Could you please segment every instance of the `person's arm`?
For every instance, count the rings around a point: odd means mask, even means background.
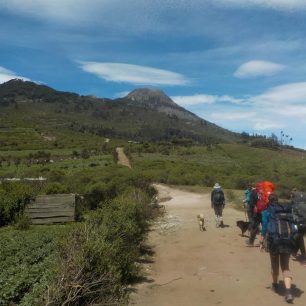
[[[213,208],[213,201],[214,189],[211,193],[211,208]]]

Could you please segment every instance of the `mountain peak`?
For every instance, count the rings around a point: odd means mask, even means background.
[[[147,104],[152,106],[155,105],[161,105],[161,104],[165,106],[177,107],[177,104],[170,99],[164,92],[158,89],[140,88],[134,90],[128,94],[126,98],[130,99],[131,100],[140,104]]]

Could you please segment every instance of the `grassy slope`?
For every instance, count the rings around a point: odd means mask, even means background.
[[[165,155],[157,153],[142,153],[133,155],[133,160],[134,166],[152,176],[158,181],[175,184],[211,186],[217,181],[226,188],[231,188],[240,189],[245,188],[247,184],[262,180],[271,180],[276,183],[279,191],[287,192],[295,186],[300,189],[305,190],[306,186],[306,153],[298,153],[294,151],[287,150],[277,151],[249,147],[245,145],[219,145],[211,148],[203,147],[179,148],[173,148],[168,151],[169,155]]]

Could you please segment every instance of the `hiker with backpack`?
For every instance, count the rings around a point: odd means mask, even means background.
[[[215,215],[216,225],[217,228],[222,227],[224,226],[222,214],[223,214],[223,210],[225,205],[225,200],[224,193],[221,188],[221,186],[217,183],[216,183],[213,188],[213,190],[211,194],[211,206],[214,210]]]
[[[301,254],[300,258],[303,264],[305,264],[306,262],[306,253],[304,240],[304,236],[306,232],[306,194],[302,192],[297,191],[296,187],[292,191],[290,196],[291,200],[294,221],[297,225],[298,229],[298,234],[297,236],[295,248],[293,250],[292,254],[295,258],[299,257],[297,256],[299,249]]]
[[[279,273],[279,267],[281,267],[285,289],[285,299],[287,303],[292,303],[293,299],[291,287],[292,278],[289,267],[289,263],[290,255],[294,247],[297,230],[296,226],[293,221],[293,216],[291,207],[287,205],[282,205],[278,202],[278,198],[276,194],[273,193],[269,195],[267,207],[266,209],[262,211],[262,226],[260,244],[260,249],[263,250],[265,241],[266,249],[270,254],[272,281],[272,290],[277,293],[279,289],[278,279]]]
[[[257,182],[256,187],[251,196],[252,196],[252,204],[253,213],[252,220],[250,224],[250,236],[248,240],[246,241],[246,245],[251,247],[254,246],[254,242],[256,238],[256,236],[259,232],[259,227],[262,222],[262,214],[261,216],[262,211],[266,209],[269,195],[275,190],[275,187],[273,183],[268,181]]]
[[[246,189],[244,193],[245,195],[245,199],[243,201],[245,210],[247,214],[248,219],[249,223],[252,218],[252,210],[250,209],[250,205],[251,197],[252,187],[249,185],[247,189]]]

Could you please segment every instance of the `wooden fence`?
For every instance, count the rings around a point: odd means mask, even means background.
[[[26,207],[25,212],[29,215],[32,224],[45,224],[62,223],[74,221],[75,217],[75,194],[56,194],[52,195],[48,195],[38,196]]]

